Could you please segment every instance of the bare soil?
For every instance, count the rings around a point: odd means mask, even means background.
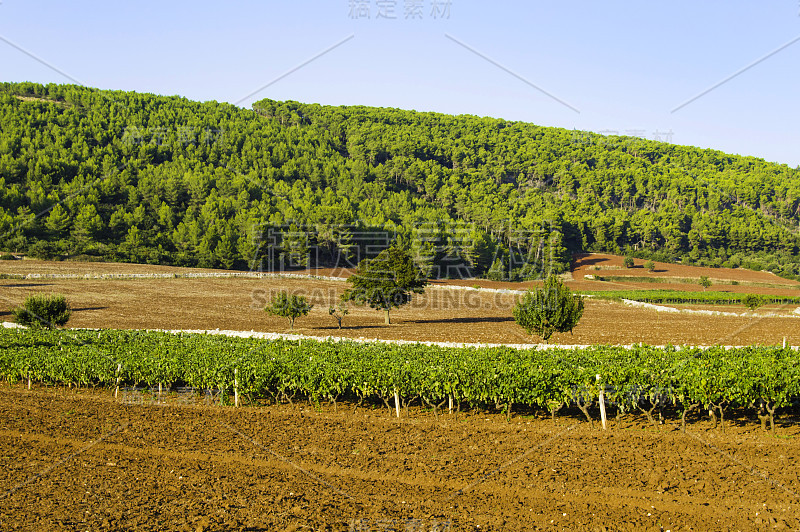
[[[584,280],[586,275],[622,277],[647,277],[662,280],[664,283],[643,283],[631,281],[631,288],[657,289],[662,288],[681,290],[702,290],[697,283],[701,276],[706,276],[713,284],[711,290],[723,290],[737,292],[770,293],[762,289],[781,288],[795,289],[794,295],[800,295],[800,283],[779,277],[771,272],[739,269],[714,268],[693,266],[671,263],[654,262],[655,268],[653,273],[644,268],[645,259],[635,259],[634,268],[625,268],[623,257],[615,255],[593,253],[576,255],[570,269],[577,289],[586,290],[602,290],[605,284],[610,289],[620,289],[613,285],[621,282],[605,282]],[[682,281],[688,280],[694,281],[694,285]],[[734,281],[740,283],[738,286],[729,284]],[[583,288],[584,284],[595,288]],[[629,283],[621,283],[628,287]]]
[[[0,280],[0,320],[10,320],[10,310],[31,293],[61,293],[67,296],[74,310],[69,326],[74,327],[136,329],[212,329],[275,332],[289,332],[289,320],[268,315],[262,310],[273,294],[283,290],[308,296],[315,306],[309,315],[295,322],[294,333],[321,337],[334,336],[450,342],[489,343],[537,343],[539,338],[528,336],[512,319],[512,309],[518,295],[468,289],[447,289],[451,285],[520,289],[531,287],[534,283],[494,283],[486,280],[436,281],[409,305],[391,312],[393,324],[385,326],[383,314],[368,307],[351,307],[340,331],[328,310],[348,285],[342,281],[309,279],[193,278],[178,277],[149,279],[82,279]],[[792,345],[800,345],[800,318],[791,316],[796,307],[774,305],[749,314],[745,308],[680,305],[679,308],[705,308],[738,312],[747,315],[739,317],[671,314],[589,299],[582,319],[572,333],[555,334],[549,341],[555,344],[629,344],[633,343],[715,345],[781,344],[784,338]],[[182,273],[211,271],[148,265],[0,260],[0,273],[67,273],[81,275],[89,273]],[[775,279],[788,283],[785,289],[748,287],[753,292],[799,295],[798,284],[764,273],[727,270],[732,275],[743,274],[742,280]],[[615,283],[614,288],[701,288],[695,285],[629,284]],[[597,290],[598,286],[612,284],[595,281],[575,281],[567,284],[574,288]],[[326,275],[344,273],[320,270],[307,273]]]
[[[3,531],[152,530],[218,531],[327,530],[332,531],[425,530],[491,531],[508,530],[751,530],[798,529],[800,428],[779,418],[778,438],[766,435],[752,419],[737,418],[723,433],[706,420],[695,419],[685,434],[672,419],[657,428],[631,416],[604,432],[571,414],[557,418],[555,424],[539,415],[515,415],[509,423],[502,414],[486,412],[434,415],[413,407],[399,419],[390,417],[385,408],[333,409],[304,404],[238,408],[207,406],[165,395],[160,402],[122,400],[103,390],[73,390],[3,385],[0,391],[0,527]]]
[[[732,412],[725,433],[697,413],[684,434],[673,414],[656,427],[630,414],[606,431],[590,427],[579,412],[566,412],[553,423],[540,412],[517,412],[508,423],[503,413],[478,411],[439,415],[413,406],[396,419],[384,407],[340,405],[337,411],[326,405],[252,405],[238,409],[207,404],[200,396],[166,394],[160,398],[138,392],[124,392],[116,400],[110,391],[1,384],[0,395],[0,531],[23,530],[349,531],[540,530],[800,530],[800,427],[787,412],[779,412],[777,438],[762,432],[751,411]],[[72,327],[258,330],[288,332],[288,320],[268,316],[262,309],[271,294],[284,289],[309,296],[315,305],[309,317],[298,319],[294,331],[301,334],[460,342],[535,343],[514,323],[510,313],[516,295],[474,290],[448,290],[446,284],[518,289],[535,285],[466,280],[435,283],[411,305],[392,313],[394,324],[385,327],[382,314],[367,308],[352,308],[340,332],[326,310],[347,285],[343,281],[295,279],[169,278],[118,280],[84,279],[0,280],[0,308],[10,309],[32,293],[65,293],[73,305]],[[743,317],[667,314],[588,299],[584,317],[573,334],[554,335],[553,343],[751,344],[800,343],[800,320],[788,316],[793,309],[776,307]],[[189,269],[142,265],[27,261],[0,261],[0,273],[188,273]],[[780,284],[782,279],[746,271],[740,280]],[[761,287],[792,295],[798,284],[786,281],[786,288]],[[594,287],[608,283],[575,280],[570,287]],[[699,276],[697,271],[668,270],[664,274]],[[344,276],[347,272],[315,271],[311,274]],[[578,261],[575,279],[582,279],[580,267],[595,265]],[[767,317],[772,312],[786,312],[786,317]]]

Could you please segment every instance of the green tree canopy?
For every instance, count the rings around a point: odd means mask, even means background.
[[[293,326],[296,318],[308,315],[313,307],[304,296],[290,295],[285,292],[281,292],[273,297],[269,305],[264,309],[267,313],[289,319],[290,323],[290,329],[293,330]]]
[[[574,252],[614,252],[645,260],[766,270],[791,278],[800,275],[800,170],[754,158],[636,138],[606,136],[497,119],[357,106],[332,106],[263,100],[246,109],[218,102],[194,102],[182,98],[54,84],[0,83],[0,247],[43,258],[90,255],[107,260],[157,262],[182,266],[241,268],[262,263],[265,269],[350,265],[353,256],[364,256],[377,243],[363,234],[390,233],[382,242],[403,241],[432,275],[481,276],[517,280],[565,271]]]
[[[530,334],[538,334],[546,343],[554,332],[571,332],[583,315],[584,303],[580,295],[573,295],[557,276],[551,275],[546,279],[542,288],[538,288],[533,292],[527,291],[520,301],[513,309],[513,315],[516,322]]]
[[[365,259],[360,262],[354,274],[348,280],[352,287],[346,290],[342,296],[342,301],[351,301],[360,305],[368,305],[377,310],[385,310],[385,323],[390,325],[390,308],[399,307],[410,302],[413,294],[424,293],[424,288],[427,284],[427,280],[414,262],[410,253],[398,247],[394,246],[383,251],[373,259]]]

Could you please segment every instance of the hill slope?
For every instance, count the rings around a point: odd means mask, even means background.
[[[263,100],[247,111],[227,104],[72,86],[3,83],[0,92],[0,247],[41,257],[88,255],[112,260],[226,268],[275,268],[354,263],[394,239],[413,249],[420,263],[434,276],[487,275],[494,278],[530,278],[547,269],[564,270],[573,251],[601,251],[701,264],[765,268],[789,277],[800,274],[798,223],[800,219],[800,171],[753,158],[626,137],[609,137],[496,119],[360,107],[335,107]]]

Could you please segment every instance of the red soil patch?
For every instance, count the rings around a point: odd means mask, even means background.
[[[670,263],[654,262],[656,268],[652,273],[643,267],[646,260],[636,258],[634,268],[624,268],[624,257],[614,255],[593,253],[576,255],[572,267],[573,277],[582,279],[584,275],[643,276],[649,277],[698,279],[702,276],[707,276],[712,281],[717,280],[777,284],[791,286],[800,286],[799,282],[784,279],[770,272],[760,272],[743,269],[711,268]]]

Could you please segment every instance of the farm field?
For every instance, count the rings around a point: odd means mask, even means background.
[[[413,406],[398,419],[378,405],[314,405],[306,403],[236,408],[209,404],[202,396],[171,393],[159,397],[140,391],[123,391],[117,399],[110,390],[2,383],[0,389],[0,530],[377,531],[598,530],[800,530],[800,444],[796,412],[777,411],[777,438],[762,431],[752,410],[733,410],[723,433],[697,411],[684,434],[674,412],[656,428],[642,415],[628,415],[605,431],[589,425],[579,410],[561,411],[554,422],[542,411],[515,411],[509,422],[501,411],[477,409],[436,417],[430,409]],[[1,321],[11,321],[7,311],[31,293],[64,293],[74,307],[70,327],[137,329],[217,329],[289,333],[287,320],[268,316],[262,309],[272,293],[285,290],[309,296],[316,308],[296,322],[294,332],[302,335],[482,343],[537,343],[510,318],[516,293],[453,288],[449,285],[495,289],[523,289],[536,283],[497,283],[481,280],[435,282],[413,304],[392,312],[393,325],[385,326],[380,312],[353,306],[340,331],[326,309],[348,285],[339,280],[283,278],[193,278],[180,276],[211,271],[129,264],[0,261],[0,275],[165,274],[163,278],[113,279],[0,279]],[[552,344],[761,344],[800,343],[800,320],[790,305],[770,305],[752,313],[733,305],[666,305],[680,309],[734,312],[740,317],[664,312],[587,298],[585,315],[573,334],[554,334]],[[706,275],[721,282],[711,290],[793,296],[800,295],[799,284],[767,273],[661,265],[653,275],[675,280],[667,283],[589,281],[582,276],[592,274],[623,276],[626,270],[613,268],[618,257],[593,255],[578,259],[567,286],[575,290],[667,289],[703,291],[699,286],[676,281]],[[347,272],[310,271],[323,277]],[[629,275],[648,276],[640,267]]]
[[[446,289],[449,285],[524,290],[535,283],[507,283],[478,280],[433,282],[424,295],[416,296],[411,305],[392,311],[393,325],[384,326],[382,314],[367,307],[352,307],[340,331],[326,310],[348,285],[340,281],[318,279],[189,278],[184,277],[146,279],[0,279],[0,319],[10,321],[9,310],[31,293],[64,293],[75,308],[70,327],[143,329],[212,329],[275,332],[288,332],[288,320],[267,315],[262,309],[273,293],[285,290],[308,296],[315,306],[309,316],[296,321],[294,333],[320,337],[333,336],[449,342],[492,343],[538,343],[531,337],[512,321],[511,312],[516,295],[491,291]],[[554,334],[552,344],[628,344],[632,343],[714,345],[780,344],[784,338],[793,345],[800,344],[800,320],[793,305],[769,305],[751,313],[741,306],[670,305],[682,309],[706,309],[736,313],[740,316],[710,316],[687,313],[666,313],[611,302],[587,299],[584,317],[572,333]],[[0,261],[0,274],[165,274],[210,273],[206,270],[125,264],[25,261]],[[769,285],[716,285],[712,290],[771,295],[800,296],[800,284],[762,272],[698,268],[676,265],[661,265],[656,275],[666,274],[695,279],[701,275]],[[582,280],[591,267],[622,260],[609,255],[592,255],[577,259],[572,281],[566,284],[574,290],[669,289],[702,291],[698,285],[683,283],[614,283]],[[317,270],[308,273],[322,276],[347,274],[341,271]],[[621,276],[626,270],[601,270]],[[635,267],[636,276],[648,275]]]
[[[390,418],[385,408],[333,409],[298,405],[240,408],[206,406],[170,395],[159,402],[144,396],[115,398],[107,391],[2,385],[0,477],[5,490],[0,501],[0,522],[3,530],[472,530],[765,530],[798,528],[798,426],[779,422],[781,438],[767,437],[752,420],[731,425],[723,435],[706,421],[697,421],[684,434],[673,421],[656,428],[630,416],[609,431],[593,430],[576,415],[560,416],[555,423],[538,416],[515,416],[509,424],[502,414],[473,412],[438,417],[413,407],[410,418]]]

